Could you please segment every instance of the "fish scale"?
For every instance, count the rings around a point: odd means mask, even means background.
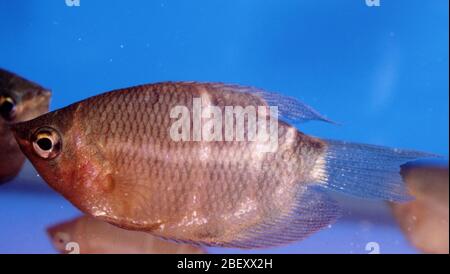
[[[156,109],[160,112],[156,113],[151,109],[141,107],[142,98],[148,96],[141,91],[136,91],[135,96],[130,96],[126,102],[128,105],[127,109],[120,105],[117,106],[117,111],[113,110],[118,100],[123,97],[118,95],[117,99],[111,99],[106,96],[104,100],[96,103],[99,106],[106,105],[113,106],[111,112],[121,114],[114,117],[114,121],[120,121],[121,126],[114,127],[114,130],[110,131],[106,127],[100,135],[108,136],[115,141],[106,143],[105,148],[123,139],[126,142],[131,139],[135,139],[134,145],[137,147],[146,145],[142,143],[142,133],[135,136],[136,131],[132,130],[133,126],[129,124],[140,124],[140,119],[133,120],[126,111],[131,109],[129,104],[133,105],[135,115],[147,121],[148,124],[156,124],[161,126],[152,131],[147,131],[144,135],[153,137],[157,140],[163,140],[168,138],[167,134],[167,128],[163,125],[169,125],[171,121],[167,112],[169,108],[161,103],[175,101],[185,105],[189,104],[193,97],[181,96],[184,101],[177,100],[176,96],[178,92],[173,88],[166,88],[164,96],[160,95],[161,104]],[[221,153],[227,149],[222,149],[222,146],[209,146],[211,150],[207,161],[200,164],[191,164],[191,170],[198,170],[198,173],[180,173],[179,177],[175,178],[169,173],[164,173],[165,176],[152,176],[148,173],[145,177],[151,181],[169,183],[167,182],[185,181],[191,181],[197,178],[209,178],[210,182],[224,186],[222,192],[231,194],[226,198],[230,205],[237,205],[245,194],[239,196],[239,193],[246,192],[245,188],[239,189],[237,182],[251,182],[255,180],[253,177],[256,171],[248,175],[244,172],[242,168],[237,170],[239,172],[233,172],[232,160],[215,162],[210,159],[219,159],[224,156],[235,157],[232,152],[229,155]],[[115,169],[123,171],[134,167],[134,170],[140,171],[153,168],[144,164],[142,160],[152,163],[152,156],[147,153],[145,159],[139,157],[137,152],[131,156],[124,155],[119,148],[112,156],[112,160],[115,164]],[[169,146],[164,148],[165,152],[175,150],[177,154],[181,154],[186,161],[194,162],[190,156],[197,154],[198,148],[194,147],[189,147],[185,153],[177,151],[179,146],[169,142]],[[96,118],[95,114],[91,110],[86,108],[87,114],[82,114],[90,117],[84,121],[89,121],[91,125],[96,123],[92,123]],[[244,150],[242,162],[254,162],[248,150]],[[217,213],[222,208],[220,204],[211,202],[212,210]],[[163,164],[152,167],[158,170],[166,170],[173,168]],[[251,163],[245,166],[244,170],[248,170],[255,165]],[[164,201],[155,201],[155,203],[164,204]],[[220,172],[226,168],[230,172]],[[275,176],[266,176],[270,180]],[[176,159],[172,154],[169,159]],[[222,163],[229,163],[228,168]],[[236,178],[231,174],[238,174]],[[208,188],[213,192],[215,188]],[[125,121],[133,121],[130,123],[125,123]],[[206,197],[212,196],[210,195],[203,195]],[[174,201],[170,199],[169,203]],[[173,94],[168,95],[171,91]],[[295,173],[294,169],[291,173]]]

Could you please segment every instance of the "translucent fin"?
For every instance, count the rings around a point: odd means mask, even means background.
[[[252,94],[261,98],[270,106],[278,106],[279,118],[290,123],[302,123],[315,120],[335,124],[336,123],[327,118],[311,107],[295,98],[278,94],[277,93],[269,92],[256,88],[237,85],[218,83],[210,83],[209,85],[220,90],[226,90],[236,92]]]
[[[395,149],[378,146],[343,142],[339,141],[327,140],[328,146],[325,162],[325,169],[321,177],[321,181],[326,184],[327,188],[362,198],[377,199],[400,202],[411,200],[404,183],[400,174],[400,168],[402,164],[421,158],[430,158],[439,157],[436,155],[414,151]]]
[[[303,239],[323,228],[327,227],[335,221],[340,216],[340,210],[338,204],[327,195],[317,188],[309,188],[297,198],[297,203],[291,212],[287,214],[278,216],[274,219],[249,228],[241,233],[236,239],[228,243],[223,243],[220,245],[224,247],[250,249],[251,248],[264,248],[289,244]]]
[[[278,106],[279,111],[279,115],[281,119],[291,123],[302,123],[315,120],[333,124],[337,124],[335,122],[327,118],[311,107],[295,98],[281,95],[279,94],[262,91],[255,92],[260,96],[267,102],[269,106]]]
[[[304,239],[315,232],[332,224],[340,215],[340,209],[337,203],[317,187],[306,188],[297,199],[297,203],[294,207],[288,214],[278,215],[259,224],[248,228],[240,232],[231,242],[200,242],[162,238],[179,243],[185,243],[200,246],[221,247],[247,249],[266,248],[277,246],[284,245]]]

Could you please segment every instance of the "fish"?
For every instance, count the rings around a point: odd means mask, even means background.
[[[144,232],[126,230],[98,220],[89,216],[81,216],[69,221],[63,222],[59,224],[51,226],[47,230],[50,240],[57,251],[63,254],[204,254],[205,250],[201,248],[189,245],[180,244],[163,240]]]
[[[48,112],[50,98],[51,94],[49,90],[37,84],[8,71],[0,68],[0,141],[2,145],[0,147],[0,184],[7,182],[14,178],[20,171],[25,160],[25,157],[21,151],[9,127],[10,124],[29,120]]]
[[[402,173],[409,191],[415,198],[414,200],[404,204],[394,203],[390,203],[392,211],[402,230],[412,244],[421,251],[425,253],[440,254],[449,254],[449,174],[448,167],[433,166],[427,165],[408,165],[402,168]]]
[[[399,172],[401,164],[434,154],[317,138],[301,132],[297,127],[307,121],[320,121],[333,124],[331,120],[297,99],[256,88],[233,84],[190,82],[161,82],[116,90],[95,96],[26,122],[15,124],[11,128],[22,150],[45,181],[85,214],[128,230],[143,231],[169,240],[203,246],[249,249],[265,248],[289,244],[303,239],[315,232],[328,227],[340,216],[339,205],[328,195],[330,190],[364,198],[393,201],[407,201],[411,198],[407,192]]]

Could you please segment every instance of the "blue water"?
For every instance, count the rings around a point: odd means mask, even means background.
[[[318,136],[414,149],[438,153],[448,157],[449,117],[448,0],[421,1],[398,0],[392,1],[381,0],[380,7],[368,7],[363,0],[342,1],[336,0],[230,1],[226,0],[164,1],[125,1],[81,0],[79,7],[67,7],[65,0],[45,1],[34,0],[22,1],[0,0],[0,66],[30,78],[53,90],[52,110],[108,90],[157,81],[174,80],[220,81],[252,85],[299,98],[342,125],[337,126],[315,123],[303,125],[301,130]],[[46,225],[67,219],[79,213],[72,206],[47,188],[31,169],[27,168],[16,181],[0,190],[0,252],[53,252],[44,232]],[[323,231],[301,243],[266,252],[365,253],[365,243],[377,240],[385,252],[416,252],[407,243],[386,210],[379,223],[370,218],[368,226],[353,218],[344,218],[331,228]],[[211,250],[215,252],[237,252],[228,250]]]

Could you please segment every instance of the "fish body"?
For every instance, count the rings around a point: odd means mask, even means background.
[[[106,93],[12,127],[22,149],[46,182],[85,213],[123,228],[149,232],[158,236],[182,242],[214,246],[249,248],[259,248],[289,243],[303,238],[333,222],[339,214],[338,205],[319,189],[328,188],[363,197],[392,200],[400,200],[406,197],[398,171],[401,163],[427,154],[319,139],[303,133],[282,119],[300,122],[310,120],[329,121],[311,108],[291,98],[283,97],[257,89],[216,83],[169,83],[145,85]],[[195,128],[195,99],[200,99],[200,105],[205,108],[215,106],[224,114],[228,106],[245,108],[249,106],[266,108],[277,104],[281,118],[276,123],[276,149],[272,151],[263,150],[268,141],[258,139],[207,141],[191,132],[180,139],[174,138],[173,126],[182,111],[174,115],[173,110],[180,106],[193,117],[180,123],[189,128]],[[386,184],[370,185],[374,180],[381,179],[366,171],[367,164],[374,165],[374,173],[385,175]],[[204,125],[213,120],[211,116],[200,117]],[[348,166],[358,160],[363,163],[354,168]],[[272,119],[272,114],[263,116],[263,122]],[[246,122],[245,135],[249,137],[250,128]],[[384,168],[377,165],[381,160],[387,163]],[[238,135],[237,126],[232,137]],[[225,123],[223,116],[220,121]]]
[[[409,191],[415,198],[413,201],[401,204],[395,203],[391,203],[392,210],[403,231],[412,244],[425,253],[434,253],[449,254],[449,175],[448,168],[427,166],[418,166],[410,165],[401,170]]]
[[[71,254],[75,253],[80,254],[199,254],[206,253],[201,248],[188,245],[179,244],[162,240],[144,232],[125,230],[88,216],[82,216],[70,221],[55,225],[48,229],[48,233],[53,245],[59,252]]]
[[[34,83],[8,71],[0,69],[0,141],[2,145],[0,148],[0,183],[8,181],[16,176],[19,172],[25,160],[25,157],[18,146],[13,134],[9,129],[9,125],[13,123],[29,120],[47,112],[49,107],[50,91]]]

